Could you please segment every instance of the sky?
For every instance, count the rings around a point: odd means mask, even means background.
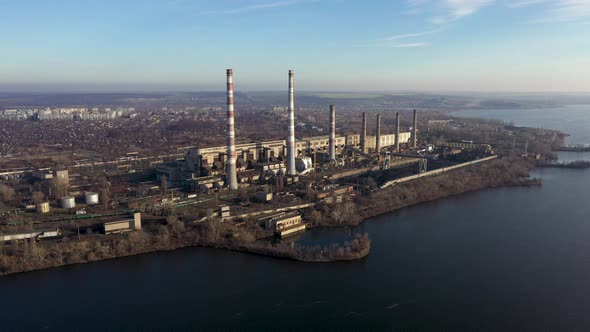
[[[0,91],[173,91],[225,90],[225,68],[234,68],[236,91],[286,90],[288,69],[295,70],[297,89],[311,91],[444,91],[523,92],[590,92],[590,0],[309,0],[36,0],[0,0]]]

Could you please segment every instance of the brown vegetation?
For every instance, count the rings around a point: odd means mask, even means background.
[[[8,245],[0,244],[0,275],[51,268],[71,264],[75,264],[153,252],[174,250],[179,248],[196,246],[221,248],[307,262],[325,262],[360,259],[370,252],[370,241],[366,234],[342,245],[333,245],[326,248],[293,246],[256,241],[256,235],[247,228],[239,228],[229,222],[212,221],[199,224],[186,223],[173,216],[168,216],[165,225],[159,225],[154,229],[130,232],[125,234],[106,236],[93,234],[92,229],[88,229],[83,237],[65,237],[58,241],[14,241]]]
[[[308,218],[316,226],[330,226],[357,225],[365,219],[409,206],[459,194],[488,188],[504,186],[526,186],[540,184],[539,180],[530,178],[528,174],[533,165],[522,159],[503,158],[453,171],[436,176],[423,178],[381,190],[367,192],[355,199],[354,204],[348,203],[332,206],[322,206],[316,211],[310,213]]]

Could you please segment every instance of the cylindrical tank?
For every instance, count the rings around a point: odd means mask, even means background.
[[[36,204],[36,209],[37,213],[47,213],[50,211],[50,207],[49,202],[42,202]]]
[[[61,199],[62,207],[63,208],[68,209],[75,208],[75,198],[73,197],[65,197]]]
[[[93,192],[86,192],[85,195],[85,203],[88,205],[97,205],[99,202],[99,197],[97,193]]]
[[[300,173],[301,173],[309,169],[313,168],[313,163],[310,157],[304,157],[300,158],[297,158],[296,163],[296,170]]]

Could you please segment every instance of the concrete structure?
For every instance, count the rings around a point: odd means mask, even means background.
[[[288,90],[289,98],[288,126],[287,149],[287,175],[297,175],[295,161],[296,154],[295,149],[295,121],[294,86],[294,71],[289,69],[289,86]]]
[[[266,228],[274,231],[278,236],[284,237],[302,231],[306,229],[306,225],[304,224],[300,215],[296,213],[281,213],[264,218],[263,218],[258,221],[264,222]]]
[[[60,231],[59,228],[42,230],[23,233],[10,234],[6,235],[0,235],[0,241],[5,241],[3,242],[31,239],[39,240],[44,239],[48,239],[58,237],[62,235],[61,229]]]
[[[366,153],[367,151],[367,117],[366,112],[362,112],[362,125],[360,141],[360,148],[363,153]]]
[[[32,173],[32,176],[37,179],[44,180],[49,180],[53,178],[53,174],[45,171],[36,171]]]
[[[376,123],[376,129],[375,152],[380,152],[381,148],[381,114],[377,114]]]
[[[331,188],[327,188],[326,190],[321,191],[317,193],[316,198],[318,200],[324,201],[324,202],[329,204],[340,203],[344,201],[346,197],[354,192],[354,187],[349,185],[339,186]]]
[[[475,143],[471,141],[464,141],[460,142],[444,142],[438,143],[438,144],[447,148],[453,149],[470,150],[479,150],[487,152],[491,152],[493,149],[491,145],[490,144],[482,143]]]
[[[85,203],[88,205],[97,205],[99,202],[99,197],[98,193],[92,192],[86,192],[85,195]]]
[[[473,161],[467,162],[452,166],[438,169],[430,171],[397,179],[387,182],[381,186],[382,189],[385,188],[406,182],[415,180],[416,179],[429,176],[433,176],[441,174],[450,171],[477,164],[480,163],[489,161],[497,158],[498,156],[494,155],[494,156],[487,157]]]
[[[108,235],[109,234],[118,234],[130,231],[137,230],[141,230],[141,213],[134,213],[133,219],[128,219],[119,221],[109,222],[103,224],[104,233]]]
[[[380,148],[395,147],[396,134],[389,134],[383,135],[383,133],[380,137]],[[397,136],[399,144],[404,144],[409,145],[411,138],[411,132],[402,132]],[[376,136],[367,136],[367,140],[366,149],[369,151],[376,149]],[[355,145],[353,142],[358,139],[359,134],[347,135],[347,142],[346,146],[354,147],[359,149],[359,145]],[[350,144],[347,143],[350,142]]]
[[[226,205],[224,205],[219,207],[219,215],[222,219],[229,218],[230,216],[230,206]]]
[[[49,202],[40,202],[42,203],[38,203],[34,206],[36,207],[36,212],[39,213],[46,213],[50,212],[50,206]]]
[[[227,155],[227,146],[219,146],[188,150],[185,160],[159,165],[155,170],[159,176],[165,175],[169,181],[175,182],[192,180],[203,177],[216,177],[211,182],[224,182],[220,177],[220,172],[214,170],[213,166],[217,165],[217,169],[221,169]],[[267,141],[235,145],[237,164],[236,168],[241,174],[245,172],[248,162],[254,162],[274,166],[269,168],[278,171],[282,164],[276,159],[285,157],[286,140],[281,140]],[[325,153],[329,155],[330,136],[318,136],[298,140],[295,145],[296,153],[300,158],[312,156],[317,153]],[[343,136],[334,136],[335,155],[339,155],[346,146],[360,148],[361,137],[360,133]],[[386,148],[395,144],[395,134],[380,135],[380,148]],[[372,149],[376,148],[376,136],[367,137],[366,149]],[[409,143],[411,133],[405,132],[399,134],[398,142],[403,143]],[[298,163],[296,158],[296,169]]]
[[[55,171],[54,178],[56,178],[57,181],[63,184],[69,184],[69,174],[68,170],[61,170],[59,171]]]
[[[330,126],[329,147],[329,159],[331,160],[335,160],[336,156],[336,142],[335,144],[336,136],[336,112],[335,105],[330,105]]]
[[[61,202],[62,208],[69,209],[75,208],[76,205],[74,197],[67,196],[67,197],[62,198]]]
[[[301,156],[311,156],[315,153],[326,153],[328,157],[329,155],[330,136],[319,136],[315,137],[304,138],[296,142],[296,152]],[[334,142],[335,154],[338,154],[345,147],[346,143],[346,138],[339,136],[334,136]]]
[[[400,114],[398,111],[396,114],[395,134],[395,144],[394,142],[396,152],[400,152],[400,143],[399,139],[400,129]]]
[[[227,185],[230,190],[237,190],[238,186],[236,165],[235,144],[235,114],[234,105],[233,82],[233,69],[227,69],[227,151],[226,174],[226,181]]]
[[[412,137],[412,146],[415,150],[417,147],[417,111],[418,110],[414,109],[413,114],[413,118]]]

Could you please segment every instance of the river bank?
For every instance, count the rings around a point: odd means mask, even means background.
[[[590,161],[578,160],[579,161],[565,162],[558,163],[556,162],[541,162],[537,164],[537,167],[546,168],[558,168],[579,169],[586,169],[590,168]]]
[[[0,253],[0,275],[17,273],[149,253],[174,250],[189,247],[210,247],[231,250],[305,262],[324,262],[347,261],[361,259],[370,254],[371,242],[366,235],[358,236],[350,243],[325,247],[293,247],[283,244],[258,244],[255,234],[244,228],[228,223],[210,222],[199,224],[186,223],[175,218],[168,218],[166,225],[161,225],[156,229],[129,233],[106,238],[101,235],[84,236],[82,240],[63,239],[59,242],[39,242],[15,243],[9,246],[2,246]],[[530,178],[528,174],[532,167],[530,163],[516,159],[500,159],[427,178],[423,178],[376,191],[365,196],[357,196],[355,200],[331,208],[325,205],[320,206],[307,217],[311,222],[311,227],[342,227],[355,226],[372,217],[414,205],[464,193],[500,186],[527,186],[540,184],[540,182]]]
[[[342,204],[333,209],[325,207],[320,207],[317,212],[311,214],[310,219],[315,227],[329,227],[356,226],[370,218],[418,204],[429,202],[461,194],[497,187],[514,187],[543,185],[540,179],[530,178],[530,171],[534,168],[534,164],[520,158],[501,158],[430,177],[417,179],[413,181],[402,183],[364,195],[357,196],[353,202]]]

